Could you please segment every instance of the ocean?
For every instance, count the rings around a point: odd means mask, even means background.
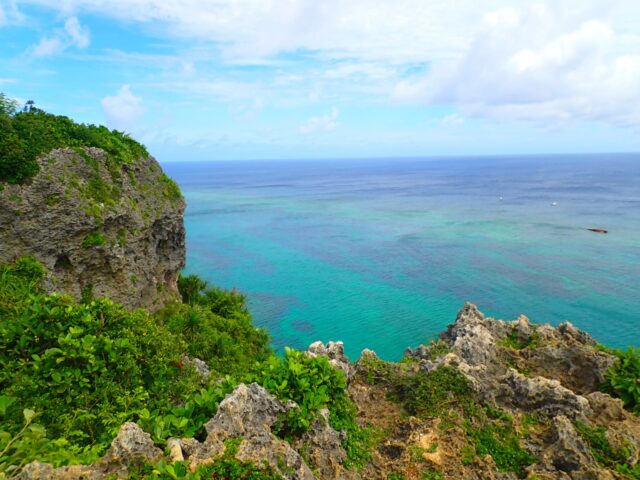
[[[219,287],[236,288],[246,294],[256,325],[269,330],[275,347],[305,348],[313,341],[343,340],[347,354],[354,360],[365,347],[387,360],[401,359],[404,349],[431,340],[451,323],[466,300],[476,304],[487,315],[509,321],[524,313],[534,322],[554,324],[568,320],[606,345],[617,347],[640,346],[640,155],[561,156],[539,156],[456,158],[191,162],[164,163],[165,171],[178,182],[186,198],[187,273],[196,273]],[[607,228],[608,234],[593,233],[586,228]]]

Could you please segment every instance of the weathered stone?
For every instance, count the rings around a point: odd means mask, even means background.
[[[192,367],[196,372],[203,380],[207,380],[210,376],[210,371],[207,364],[202,360],[198,358],[192,358],[186,355],[181,356],[181,361],[184,366]]]
[[[562,386],[559,381],[540,377],[529,378],[510,368],[501,380],[501,387],[496,388],[496,398],[501,403],[527,411],[533,411],[548,417],[553,417],[557,415],[565,415],[570,418],[583,417],[591,412],[587,399]],[[493,393],[487,389],[485,393],[489,396]]]
[[[319,473],[320,477],[324,479],[335,479],[342,478],[345,474],[345,470],[342,464],[346,459],[347,455],[342,446],[342,442],[346,439],[346,432],[338,432],[329,425],[329,412],[326,408],[319,412],[319,416],[312,425],[309,430],[302,435],[300,439],[296,441],[295,446],[297,451],[301,452],[312,468]]]
[[[548,453],[555,468],[562,471],[569,473],[583,468],[587,465],[594,463],[593,458],[584,442],[575,430],[571,422],[567,417],[561,415],[554,418],[553,423],[554,427],[555,439],[548,451]]]
[[[69,293],[77,299],[91,291],[95,297],[107,297],[128,307],[146,307],[156,311],[167,301],[179,298],[177,290],[178,272],[184,267],[185,251],[185,232],[183,222],[184,200],[166,194],[167,184],[161,167],[151,156],[109,169],[109,161],[104,151],[94,148],[84,148],[82,154],[69,148],[56,150],[39,158],[40,172],[23,185],[7,185],[0,192],[0,263],[8,263],[22,256],[33,255],[49,271],[44,285],[47,290]],[[86,242],[93,234],[94,242]]]
[[[596,346],[597,342],[587,333],[574,327],[570,322],[564,322],[558,325],[557,331],[561,334],[566,338],[585,345]]]
[[[220,403],[217,413],[205,426],[208,436],[201,445],[191,440],[189,444],[183,444],[183,450],[187,455],[192,468],[200,464],[207,463],[224,454],[226,449],[224,441],[228,439],[242,438],[235,457],[239,460],[252,462],[259,465],[265,461],[287,479],[314,479],[313,474],[298,453],[285,441],[278,438],[271,433],[271,428],[281,415],[296,404],[285,406],[258,384],[254,383],[248,386],[242,383]]]
[[[307,354],[311,356],[325,356],[329,359],[329,363],[334,366],[341,369],[345,374],[350,379],[352,375],[348,357],[344,353],[344,347],[343,342],[339,341],[337,342],[329,341],[325,346],[321,341],[317,341],[308,346]]]
[[[604,374],[615,361],[614,356],[596,350],[581,343],[562,343],[556,334],[549,345],[544,345],[534,349],[526,349],[520,352],[520,356],[524,361],[529,372],[533,375],[537,375],[560,381],[565,386],[580,394],[586,394],[597,390],[604,380]]]
[[[20,480],[102,480],[108,478],[127,478],[129,466],[147,463],[156,463],[163,457],[163,452],[154,445],[149,434],[144,432],[137,424],[130,422],[124,424],[105,455],[92,465],[77,465],[55,468],[48,464],[43,464],[39,462],[33,462],[25,467],[19,476]]]
[[[150,435],[142,430],[136,423],[128,422],[121,427],[118,434],[112,443],[105,455],[97,462],[93,465],[98,469],[106,472],[126,475],[127,469],[129,465],[142,463],[153,463],[158,461],[163,457],[163,452],[154,445]]]

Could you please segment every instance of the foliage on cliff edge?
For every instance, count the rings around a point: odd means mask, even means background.
[[[28,112],[18,112],[15,104],[0,92],[0,182],[19,184],[38,173],[39,167],[36,158],[57,148],[70,147],[96,147],[105,150],[116,164],[131,163],[141,156],[149,156],[145,147],[124,133],[101,126],[78,124],[67,117],[50,114],[38,109],[34,109]]]

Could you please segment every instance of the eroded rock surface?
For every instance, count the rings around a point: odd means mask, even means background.
[[[83,295],[104,296],[130,307],[146,307],[152,310],[158,309],[168,300],[177,298],[177,278],[185,260],[185,232],[183,222],[184,201],[176,188],[166,177],[157,161],[151,157],[141,158],[130,164],[114,165],[104,151],[95,148],[67,149],[55,150],[39,159],[40,172],[22,185],[6,185],[0,192],[0,263],[8,263],[21,256],[34,255],[49,271],[44,285],[49,292],[57,291],[68,293],[78,299]]]
[[[22,480],[101,480],[107,478],[127,478],[129,466],[158,462],[163,456],[163,451],[155,446],[149,434],[144,432],[137,424],[129,422],[124,424],[105,455],[92,465],[77,465],[55,468],[50,465],[39,462],[33,462],[25,467],[18,478]]]
[[[280,416],[295,405],[284,405],[258,384],[254,383],[250,385],[241,384],[221,402],[216,414],[205,426],[208,434],[206,440],[201,443],[190,439],[183,442],[184,456],[192,467],[208,463],[224,454],[226,449],[225,441],[232,439],[241,439],[234,458],[259,464],[266,462],[286,478],[298,480],[309,480],[314,478],[310,468],[288,442],[277,437],[270,430]]]

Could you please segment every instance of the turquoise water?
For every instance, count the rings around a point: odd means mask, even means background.
[[[187,200],[187,271],[198,274],[217,285],[246,292],[257,325],[268,328],[278,349],[286,345],[301,348],[316,340],[343,340],[348,354],[355,358],[364,347],[371,348],[385,359],[399,359],[404,349],[432,338],[452,321],[465,300],[476,303],[487,315],[511,320],[524,312],[532,321],[556,324],[566,319],[587,330],[602,343],[614,346],[640,345],[640,155],[543,157],[234,162],[165,164],[166,171],[180,184]],[[607,236],[586,231],[591,226],[610,230]]]

